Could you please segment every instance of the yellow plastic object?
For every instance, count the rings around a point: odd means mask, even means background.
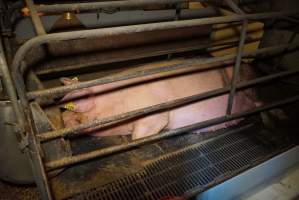
[[[213,30],[210,37],[213,43],[216,44],[235,41],[239,40],[241,30],[242,22],[236,22],[238,23],[222,24],[217,24],[213,25]],[[260,22],[249,22],[247,28],[247,40],[251,40],[251,42],[246,42],[244,48],[244,52],[253,51],[257,50],[264,32],[263,27],[264,29],[264,24]],[[236,53],[237,49],[237,45],[233,47],[219,46],[215,48],[208,48],[209,53],[213,56],[223,56],[223,55]],[[200,9],[205,7],[203,4],[196,2],[188,4],[190,9]],[[224,9],[220,9],[220,12],[224,15],[232,15],[236,13],[234,13]],[[243,59],[243,61],[250,61],[253,59]]]
[[[72,81],[78,82],[79,80],[79,78],[78,77],[74,77],[73,79],[72,77]]]
[[[205,8],[205,7],[202,3],[198,2],[190,2],[189,5],[189,9],[198,9]]]
[[[213,25],[213,31],[211,35],[211,38],[214,43],[223,42],[227,42],[239,40],[241,30],[242,22],[238,22],[240,23],[223,24],[219,24]],[[264,26],[264,24],[260,22],[249,22],[247,28],[247,37],[245,37],[249,40],[254,40],[250,42],[246,42],[244,46],[244,52],[253,51],[257,50],[264,32],[263,30]],[[233,47],[225,48],[224,49],[214,48],[210,48],[209,50],[211,54],[211,55],[216,56],[224,56],[223,55],[236,53],[237,49],[237,45]],[[229,11],[221,9],[223,15],[231,15],[236,14]],[[249,62],[253,59],[243,59],[243,61],[247,61]]]
[[[64,106],[65,109],[71,111],[73,111],[74,110],[76,105],[75,104],[75,103],[71,101],[71,102],[66,103]],[[78,82],[79,80],[79,78],[77,77],[75,77],[71,79],[73,82]]]

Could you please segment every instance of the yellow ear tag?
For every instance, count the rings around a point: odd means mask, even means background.
[[[75,77],[70,80],[78,82],[79,80],[79,78],[77,77]]]
[[[75,103],[74,102],[70,102],[66,104],[65,103],[64,107],[66,110],[73,111],[75,108]],[[77,77],[75,77],[70,80],[78,82],[79,80],[79,78]]]
[[[64,107],[66,110],[73,111],[75,108],[75,103],[74,102],[70,102],[66,104],[65,103]]]

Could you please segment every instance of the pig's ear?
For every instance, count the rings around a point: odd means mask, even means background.
[[[71,101],[62,105],[62,109],[63,108],[69,111],[75,112],[82,113],[90,111],[95,107],[95,103],[94,98],[90,97],[86,99],[82,99],[75,101],[76,102]]]
[[[80,82],[78,80],[78,78],[75,78],[77,77],[70,79],[72,78],[63,77],[61,78],[60,79],[61,83],[65,85],[70,85],[76,83]]]

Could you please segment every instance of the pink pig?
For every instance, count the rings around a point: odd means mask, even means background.
[[[67,102],[75,98],[82,97],[73,101],[75,107],[70,111],[63,112],[63,119],[66,127],[70,127],[93,120],[97,118],[99,119],[121,114],[127,112],[181,98],[221,88],[227,85],[231,78],[232,74],[232,67],[227,67],[224,69],[217,69],[200,72],[191,73],[170,78],[157,80],[131,86],[127,86],[147,79],[149,77],[138,78],[106,84],[92,87],[67,94],[61,101]],[[138,139],[159,133],[162,129],[174,129],[225,115],[228,98],[228,94],[216,97],[163,112],[146,116],[112,127],[97,130],[92,132],[93,135],[98,136],[123,135],[132,134],[132,139]],[[255,93],[250,90],[236,92],[232,113],[241,112],[256,107]],[[241,80],[248,80],[253,74],[249,66],[243,65],[246,70],[242,70],[241,76]],[[204,129],[207,131],[219,129],[236,123],[239,121],[233,121]],[[77,82],[67,78],[62,78],[63,84],[71,84]]]

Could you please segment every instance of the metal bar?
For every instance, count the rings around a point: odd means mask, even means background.
[[[53,97],[57,98],[62,96],[68,92],[89,87],[110,83],[118,81],[122,81],[131,79],[144,77],[149,76],[154,76],[154,78],[148,78],[151,79],[160,78],[170,76],[174,74],[177,74],[176,70],[185,70],[179,73],[185,73],[183,72],[191,70],[197,65],[204,65],[202,68],[201,66],[195,67],[199,70],[209,69],[217,67],[219,64],[223,64],[228,61],[235,57],[232,55],[228,55],[228,56],[216,58],[207,59],[206,61],[202,61],[202,58],[198,58],[190,59],[182,64],[175,64],[164,67],[159,67],[151,69],[141,70],[121,75],[117,75],[86,81],[70,85],[54,87],[54,88],[29,92],[27,94],[27,99],[33,99],[41,97]],[[216,63],[216,65],[209,66],[212,63]],[[162,73],[169,73],[165,75]],[[169,72],[173,72],[170,75]]]
[[[42,35],[46,34],[46,32],[39,16],[38,15],[33,2],[32,0],[25,0],[26,3],[30,11],[30,13],[31,19],[37,35]],[[36,84],[39,89],[40,89],[44,88],[38,77],[36,75],[31,69],[28,77],[31,82]],[[46,48],[48,47],[44,46],[42,47]]]
[[[44,76],[67,71],[71,71],[89,67],[93,67],[99,65],[110,63],[120,62],[129,60],[145,58],[174,53],[178,53],[191,51],[198,50],[203,50],[209,48],[221,47],[222,48],[228,48],[236,46],[238,44],[238,40],[236,41],[223,42],[219,42],[212,44],[197,44],[201,40],[192,40],[185,42],[179,42],[174,45],[170,44],[163,44],[163,48],[160,48],[161,44],[149,47],[145,46],[139,47],[135,47],[131,49],[119,50],[110,52],[106,52],[101,54],[102,55],[99,60],[72,65],[60,66],[54,68],[44,69],[38,69],[35,71],[38,76]],[[260,40],[260,38],[248,38],[245,43],[255,42]]]
[[[239,8],[237,4],[232,0],[224,0],[224,1],[235,13],[240,14],[245,14],[243,10]]]
[[[34,47],[43,44],[56,41],[55,42],[68,40],[101,37],[124,34],[136,33],[148,31],[159,30],[165,30],[169,29],[189,27],[221,23],[226,23],[239,21],[247,19],[250,20],[256,20],[274,18],[279,18],[284,16],[288,16],[292,15],[299,14],[299,12],[273,12],[271,13],[250,14],[242,15],[236,15],[206,18],[187,20],[176,21],[170,22],[152,23],[148,24],[136,25],[117,27],[88,30],[59,33],[48,34],[36,37],[28,41],[20,47],[15,55],[14,60],[12,66],[13,74],[17,73],[21,73],[19,70],[21,61],[25,59],[26,53],[27,52]],[[17,81],[22,81],[21,79]]]
[[[37,184],[39,185],[40,192],[43,199],[51,199],[50,189],[47,181],[44,168],[42,164],[41,158],[37,151],[39,151],[35,142],[36,142],[32,134],[30,126],[26,125],[26,121],[24,111],[19,104],[16,92],[6,61],[2,44],[2,39],[0,36],[0,69],[3,75],[5,85],[10,101],[11,101],[18,124],[18,134],[16,134],[18,141],[24,143],[24,152],[28,158],[30,162],[32,169],[33,174]],[[29,143],[26,145],[27,141]]]
[[[228,100],[227,109],[226,114],[229,115],[232,113],[232,109],[234,101],[234,98],[236,90],[236,86],[239,75],[242,59],[242,55],[244,47],[246,35],[247,27],[248,22],[245,20],[242,25],[240,40],[237,51],[237,54],[234,67],[233,70],[233,75],[231,83],[231,88]]]
[[[48,171],[72,165],[93,159],[102,157],[116,153],[129,150],[136,147],[168,138],[175,136],[184,134],[184,133],[203,128],[217,124],[245,117],[255,114],[281,106],[299,101],[299,95],[296,96],[279,101],[248,111],[241,113],[233,114],[228,116],[224,116],[198,123],[180,128],[168,131],[131,142],[127,144],[119,145],[102,149],[97,150],[90,152],[73,156],[67,157],[57,160],[49,162],[45,164]]]
[[[15,87],[14,86],[10,72],[8,68],[7,62],[6,60],[2,42],[2,38],[0,36],[0,68],[6,90],[9,98],[12,104],[13,109],[17,119],[17,121],[19,125],[18,129],[20,129],[19,134],[16,134],[18,141],[20,142],[25,135],[24,132],[25,132],[24,129],[25,122],[23,113],[20,108]]]
[[[248,21],[246,20],[244,20],[242,24],[241,32],[240,36],[239,43],[237,50],[237,54],[235,64],[233,70],[233,75],[231,83],[231,88],[228,100],[227,109],[226,114],[229,115],[232,113],[232,109],[234,101],[234,98],[236,90],[236,86],[238,78],[242,60],[242,56],[246,38]],[[231,0],[225,0],[226,3],[230,6],[232,10],[238,14],[246,14]]]
[[[40,17],[39,17],[34,5],[33,1],[31,0],[25,0],[26,3],[30,11],[30,14],[34,27],[37,34],[38,35],[42,35],[46,34],[46,32],[42,23]]]
[[[42,5],[36,6],[36,10],[39,12],[46,13],[69,12],[78,11],[87,11],[104,9],[119,8],[126,8],[139,7],[146,6],[154,4],[161,4],[159,5],[168,4],[173,4],[189,2],[213,2],[210,0],[159,0],[125,0],[121,1],[112,1],[100,2],[78,3],[62,4],[46,5]]]
[[[94,86],[96,85],[105,84],[113,82],[126,80],[134,78],[141,77],[158,74],[159,73],[163,73],[172,71],[180,69],[185,69],[189,67],[193,67],[195,65],[206,64],[210,64],[214,62],[225,62],[236,57],[237,56],[232,54],[220,57],[216,57],[205,60],[207,61],[202,61],[202,59],[194,58],[196,59],[190,59],[182,64],[178,64],[165,67],[155,68],[156,69],[151,69],[129,73],[124,75],[114,76],[86,81],[70,85],[64,86],[55,87],[50,89],[40,90],[27,93],[27,99],[33,99],[41,97],[51,97],[55,98],[60,97],[69,92],[76,90]],[[283,51],[287,49],[291,49],[299,46],[299,42],[291,44],[278,46],[274,47],[271,47],[260,49],[256,51],[252,51],[250,52],[244,53],[244,57],[248,57],[265,54],[269,54],[272,52]],[[213,68],[212,65],[209,69]],[[206,69],[208,68],[203,68]]]
[[[103,128],[122,122],[142,116],[146,115],[151,114],[176,107],[181,106],[195,102],[209,98],[225,94],[231,91],[229,87],[222,88],[199,94],[183,98],[170,101],[152,106],[140,109],[114,116],[101,119],[97,119],[87,123],[82,124],[69,128],[62,129],[54,131],[41,134],[38,137],[42,143],[43,142],[54,139],[60,137],[68,136],[72,136],[84,134],[83,130],[89,128],[95,127],[99,128]],[[296,74],[299,72],[299,70],[291,70],[293,71],[288,71],[259,78],[243,83],[236,85],[236,89],[241,89],[249,87],[279,78]]]

